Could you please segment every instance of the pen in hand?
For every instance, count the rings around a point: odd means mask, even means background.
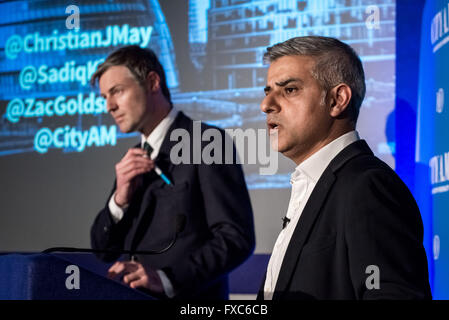
[[[166,184],[172,186],[172,184],[170,180],[168,178],[156,164],[155,163],[154,169],[157,174],[161,177]],[[147,153],[145,156],[151,159],[151,154],[153,150],[153,149],[146,141],[143,146],[143,148],[146,152]]]

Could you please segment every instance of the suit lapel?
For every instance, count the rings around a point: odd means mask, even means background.
[[[273,298],[274,300],[282,297],[283,292],[287,291],[289,285],[303,248],[308,238],[316,220],[320,213],[321,209],[330,190],[336,179],[336,173],[343,165],[353,158],[364,154],[369,155],[374,155],[364,140],[360,140],[351,144],[342,150],[330,163],[323,173],[316,185],[305,206],[288,246],[282,263]]]
[[[170,141],[170,136],[173,130],[179,128],[183,128],[188,130],[188,124],[190,119],[185,116],[180,110],[175,119],[168,129],[160,148],[157,156],[155,162],[165,175],[170,179],[173,184],[175,184],[172,173],[174,166],[170,159],[170,152],[172,148],[178,141]],[[152,198],[151,194],[151,190],[163,188],[165,186],[165,182],[159,177],[158,177],[145,192],[142,202],[141,208],[147,208],[151,203]]]
[[[191,123],[191,119],[185,116],[183,112],[179,110],[179,112],[175,119],[169,128],[165,136],[157,157],[156,162],[160,168],[168,177],[175,186],[177,182],[173,180],[171,174],[175,165],[171,162],[170,158],[170,154],[172,147],[178,143],[178,141],[171,141],[170,138],[171,133],[176,129],[184,129],[189,131],[189,126]],[[163,187],[164,183],[158,185],[158,187]]]
[[[183,112],[179,111],[179,112],[175,119],[167,131],[155,161],[158,166],[168,177],[172,182],[175,186],[176,182],[172,175],[174,164],[170,160],[170,152],[172,148],[178,141],[170,141],[170,136],[172,131],[178,128],[189,130],[189,123],[192,121],[187,117],[185,116]],[[165,186],[165,182],[158,176],[151,184],[150,186],[146,186],[146,190],[144,192],[140,208],[139,221],[143,214],[143,212],[149,208],[153,199],[152,190],[157,189],[163,188]],[[140,147],[140,143],[139,145],[136,147]]]
[[[320,210],[331,187],[335,180],[335,176],[331,170],[326,169],[316,185],[302,213],[288,246],[282,263],[273,298],[273,300],[279,298],[279,295],[286,291],[290,281],[304,245],[320,212]]]

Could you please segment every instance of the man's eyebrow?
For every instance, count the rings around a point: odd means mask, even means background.
[[[122,84],[116,84],[114,85],[106,91],[108,92],[106,93],[110,93],[114,91],[117,87],[121,85]],[[104,97],[105,97],[105,94],[100,92],[100,95]]]
[[[278,86],[283,87],[292,82],[300,82],[298,83],[303,84],[303,81],[301,79],[297,78],[289,78],[283,81],[277,82],[275,84]]]
[[[302,84],[303,86],[303,81],[301,79],[297,78],[289,78],[283,81],[277,82],[274,83],[278,86],[283,87],[287,85],[292,82],[299,82],[301,86]],[[272,89],[271,86],[265,86],[263,90],[264,90],[265,93],[269,92]]]

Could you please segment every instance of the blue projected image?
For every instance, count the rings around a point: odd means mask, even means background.
[[[190,0],[184,13],[186,24],[181,24],[178,18],[180,1],[171,1],[172,5],[154,0],[120,2],[83,1],[79,6],[79,28],[71,27],[67,20],[73,18],[66,12],[66,1],[17,1],[0,3],[0,44],[5,48],[0,58],[0,83],[3,89],[0,95],[0,156],[30,152],[44,154],[53,150],[57,152],[80,152],[94,146],[114,146],[118,139],[135,138],[137,134],[121,134],[106,112],[104,100],[89,86],[89,80],[96,68],[110,52],[121,46],[135,44],[153,49],[163,64],[174,105],[194,118],[225,128],[265,128],[265,118],[259,108],[262,99],[267,66],[263,64],[262,57],[267,47],[295,36],[320,35],[336,37],[354,47],[363,61],[366,74],[367,92],[358,123],[358,130],[382,159],[394,168],[394,130],[390,125],[394,107],[395,23],[395,0],[325,0],[313,1],[279,0],[272,1],[210,0]],[[246,178],[250,188],[289,188],[290,166],[282,163],[277,176],[260,176],[257,169],[245,165]]]
[[[263,127],[265,119],[259,108],[265,84],[266,65],[261,61],[267,47],[295,36],[320,35],[336,37],[354,47],[361,57],[366,73],[367,93],[358,122],[358,130],[373,148],[377,155],[394,168],[394,129],[391,124],[394,110],[395,20],[395,1],[345,1],[331,0],[309,1],[208,1],[194,0],[189,2],[189,31],[190,55],[198,73],[198,78],[205,79],[200,85],[189,92],[174,94],[174,102],[184,110],[191,112],[193,117],[212,120],[212,124],[222,127],[241,127],[246,128]],[[246,169],[246,177],[250,188],[289,188],[290,169],[285,166],[277,176],[261,176]],[[376,14],[382,18],[371,23]]]
[[[67,20],[71,17],[66,13],[66,1],[16,1],[1,3],[0,41],[3,45],[4,53],[0,59],[0,82],[3,89],[0,95],[0,105],[2,114],[0,125],[0,156],[28,152],[46,153],[50,149],[61,149],[65,151],[83,151],[85,146],[94,146],[115,145],[116,139],[135,135],[125,135],[118,133],[116,127],[106,114],[104,99],[92,90],[88,81],[97,67],[112,50],[121,46],[135,44],[144,47],[150,46],[158,55],[166,70],[168,85],[172,88],[178,87],[178,78],[171,38],[161,10],[157,1],[129,1],[125,4],[110,3],[101,5],[96,1],[85,1],[79,6],[80,18],[80,28],[68,28]],[[60,129],[70,127],[71,137],[86,136],[86,132],[98,132],[100,138],[97,143],[81,143],[82,139],[70,138],[61,138]],[[97,125],[87,127],[86,117],[95,117]],[[83,19],[83,14],[90,17]],[[109,19],[103,18],[106,13]]]

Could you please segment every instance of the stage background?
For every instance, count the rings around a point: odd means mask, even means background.
[[[427,152],[427,158],[415,158],[417,136],[419,57],[423,0],[326,0],[302,1],[298,0],[252,1],[235,0],[105,1],[54,1],[5,1],[0,3],[0,164],[1,178],[0,251],[39,251],[52,246],[88,246],[90,225],[99,209],[104,206],[114,178],[114,165],[129,147],[139,140],[138,135],[122,135],[105,111],[102,100],[86,81],[97,65],[113,50],[123,45],[136,43],[154,49],[165,68],[175,107],[193,117],[224,128],[265,128],[264,115],[259,108],[265,83],[266,67],[262,63],[262,56],[266,47],[294,36],[316,34],[336,37],[353,46],[361,56],[367,77],[367,94],[361,111],[357,129],[378,156],[396,170],[413,192],[419,203],[425,225],[425,242],[435,297],[448,297],[443,293],[448,281],[438,276],[438,263],[445,261],[444,230],[447,223],[432,216],[432,203],[428,168],[431,155],[444,155],[449,148]],[[281,227],[281,217],[285,215],[290,195],[289,176],[295,165],[280,155],[280,167],[276,175],[260,176],[257,165],[244,165],[255,216],[257,248],[256,253],[269,255]],[[429,25],[435,14],[447,6],[447,1],[431,1],[435,7],[429,11],[423,26],[423,42],[430,37]],[[438,231],[440,247],[434,280],[433,271],[433,245],[435,222],[442,230]],[[79,29],[73,29],[68,18],[72,13],[70,5],[79,7],[80,21]],[[81,146],[70,138],[71,132],[85,132],[91,145]],[[45,148],[45,136],[59,134],[56,143]],[[429,88],[429,104],[435,106],[437,91]],[[431,148],[434,137],[423,137],[418,141]],[[378,29],[372,19],[377,7],[379,15]],[[57,115],[54,106],[58,100],[60,108]],[[44,109],[50,100],[53,108]],[[30,104],[34,109],[25,114]],[[439,116],[447,115],[446,107]],[[440,204],[442,213],[447,205]]]
[[[436,299],[449,299],[449,276],[447,272],[449,265],[449,232],[448,228],[449,222],[447,214],[449,205],[449,131],[447,127],[449,122],[449,115],[447,104],[449,57],[449,0],[428,0],[425,5],[422,18],[420,49],[419,78],[417,113],[415,163],[415,193],[423,215],[428,219],[426,240],[428,244],[428,259],[432,261],[433,277],[433,294]]]

